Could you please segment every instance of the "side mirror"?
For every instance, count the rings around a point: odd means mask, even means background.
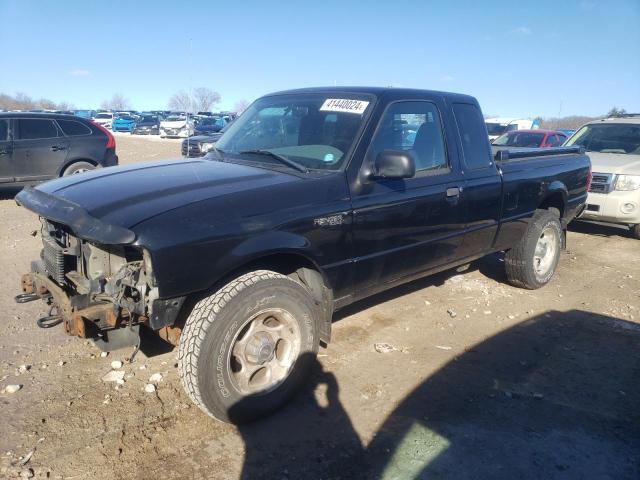
[[[398,179],[414,177],[416,169],[414,160],[411,154],[405,151],[391,150],[384,150],[377,155],[375,161],[372,176],[375,178]]]

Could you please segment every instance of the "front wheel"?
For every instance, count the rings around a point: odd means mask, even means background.
[[[519,244],[507,252],[505,256],[505,268],[508,281],[515,286],[531,289],[537,289],[545,285],[552,279],[558,264],[563,243],[563,231],[557,213],[553,211],[543,210],[537,210]]]
[[[260,270],[243,275],[197,303],[186,321],[180,340],[179,351],[179,370],[183,385],[190,398],[208,415],[226,422],[241,423],[266,415],[285,404],[301,386],[315,360],[319,344],[317,321],[320,311],[307,289],[290,278],[272,271]]]

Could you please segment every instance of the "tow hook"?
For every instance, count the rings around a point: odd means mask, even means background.
[[[18,295],[14,298],[16,302],[17,303],[21,304],[30,302],[36,300],[40,299],[41,297],[34,293],[24,293]]]
[[[63,322],[63,318],[58,312],[57,308],[54,306],[52,306],[48,314],[50,315],[39,318],[36,322],[39,327],[44,329],[51,328]]]

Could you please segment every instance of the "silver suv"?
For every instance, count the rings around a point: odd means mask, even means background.
[[[566,141],[565,146],[578,145],[585,147],[592,163],[593,178],[589,192],[586,209],[580,218],[585,219],[628,225],[635,238],[640,239],[640,114],[629,114],[621,117],[602,119],[585,124]]]

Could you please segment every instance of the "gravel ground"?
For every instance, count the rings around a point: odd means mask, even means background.
[[[34,320],[47,312],[42,303],[14,304],[20,276],[40,251],[36,217],[17,206],[8,192],[0,202],[0,322],[0,391],[9,385],[22,385],[16,393],[0,392],[3,420],[0,424],[0,477],[73,478],[81,479],[178,478],[256,479],[341,478],[640,478],[640,244],[621,229],[585,223],[574,223],[554,282],[539,291],[524,291],[505,284],[499,255],[481,260],[464,273],[446,272],[374,297],[336,314],[332,344],[320,353],[318,364],[306,390],[284,409],[263,421],[240,427],[218,423],[190,404],[177,377],[176,351],[165,351],[153,343],[128,364],[129,348],[102,356],[90,342],[65,336],[60,327],[42,331]],[[180,141],[140,138],[117,134],[118,152],[122,163],[179,156]],[[102,381],[114,361],[123,361],[124,383]],[[146,393],[145,387],[155,373],[156,390]]]

